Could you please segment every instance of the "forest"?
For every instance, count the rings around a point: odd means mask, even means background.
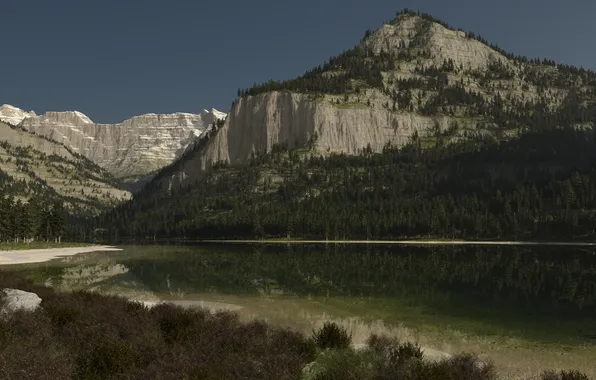
[[[60,241],[66,230],[67,218],[67,213],[62,202],[58,200],[50,202],[43,198],[35,195],[26,202],[10,197],[0,197],[0,242],[9,243],[13,243],[26,242],[35,240],[42,241]]]
[[[133,201],[122,205],[87,225],[85,233],[98,232],[97,238],[161,238],[166,237],[201,238],[266,238],[277,237],[329,239],[449,238],[496,239],[589,240],[595,238],[596,218],[596,137],[593,132],[568,129],[554,129],[549,131],[524,133],[520,138],[506,140],[471,138],[422,148],[422,139],[415,135],[407,146],[399,149],[388,144],[380,154],[366,148],[357,157],[339,154],[320,156],[305,149],[291,150],[279,145],[271,153],[254,155],[248,165],[231,166],[225,163],[218,164],[203,179],[171,193],[154,188],[139,193]]]

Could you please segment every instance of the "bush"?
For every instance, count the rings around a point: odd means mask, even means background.
[[[580,372],[575,370],[569,371],[563,371],[558,372],[550,371],[545,371],[541,376],[541,380],[589,380],[588,376]]]
[[[335,348],[344,349],[349,348],[352,340],[351,336],[344,327],[340,326],[333,322],[326,322],[323,327],[316,331],[313,330],[313,339],[318,347],[322,349]]]

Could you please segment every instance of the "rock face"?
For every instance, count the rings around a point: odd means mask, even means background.
[[[241,98],[234,106],[224,126],[220,130],[208,132],[211,136],[203,148],[187,158],[181,165],[176,182],[199,177],[212,164],[219,161],[227,161],[233,164],[242,163],[254,152],[270,151],[274,144],[286,143],[291,147],[305,146],[309,140],[314,139],[314,151],[323,154],[335,152],[336,153],[356,154],[369,146],[375,151],[379,151],[388,143],[401,146],[409,141],[414,133],[426,134],[437,125],[442,130],[446,129],[454,122],[454,117],[442,116],[427,117],[411,113],[397,113],[381,108],[374,108],[356,105],[350,108],[340,108],[327,101],[312,101],[305,95],[288,92],[271,92],[259,95]],[[475,121],[460,121],[460,125],[471,127]]]
[[[171,163],[215,120],[225,118],[225,114],[214,109],[210,111],[206,110],[199,114],[182,113],[166,114],[147,114],[134,117],[118,124],[97,124],[85,115],[77,111],[61,112],[48,112],[42,115],[27,114],[11,106],[4,106],[0,119],[10,118],[23,129],[59,142],[111,172],[117,178],[135,180]]]
[[[42,300],[37,294],[17,289],[4,288],[2,296],[4,303],[1,311],[0,309],[0,315],[5,315],[13,312],[20,309],[32,311],[38,308]]]

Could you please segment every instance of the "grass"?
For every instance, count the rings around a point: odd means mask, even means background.
[[[15,250],[41,249],[59,248],[82,247],[92,246],[94,244],[86,243],[63,242],[59,243],[35,241],[30,243],[0,243],[0,251]]]

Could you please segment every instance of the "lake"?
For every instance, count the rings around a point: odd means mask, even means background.
[[[65,291],[83,289],[122,295],[129,298],[149,302],[170,300],[183,304],[196,304],[216,310],[227,309],[237,311],[243,319],[257,318],[309,332],[329,319],[344,324],[352,331],[355,343],[362,343],[370,333],[382,333],[417,342],[430,349],[451,354],[462,351],[474,351],[483,359],[492,358],[502,373],[516,377],[538,373],[543,369],[579,369],[596,377],[596,367],[593,362],[596,357],[596,250],[588,248],[539,247],[434,246],[430,247],[304,244],[300,245],[226,245],[212,244],[192,246],[124,246],[121,252],[93,252],[42,263],[13,266],[35,281]]]

